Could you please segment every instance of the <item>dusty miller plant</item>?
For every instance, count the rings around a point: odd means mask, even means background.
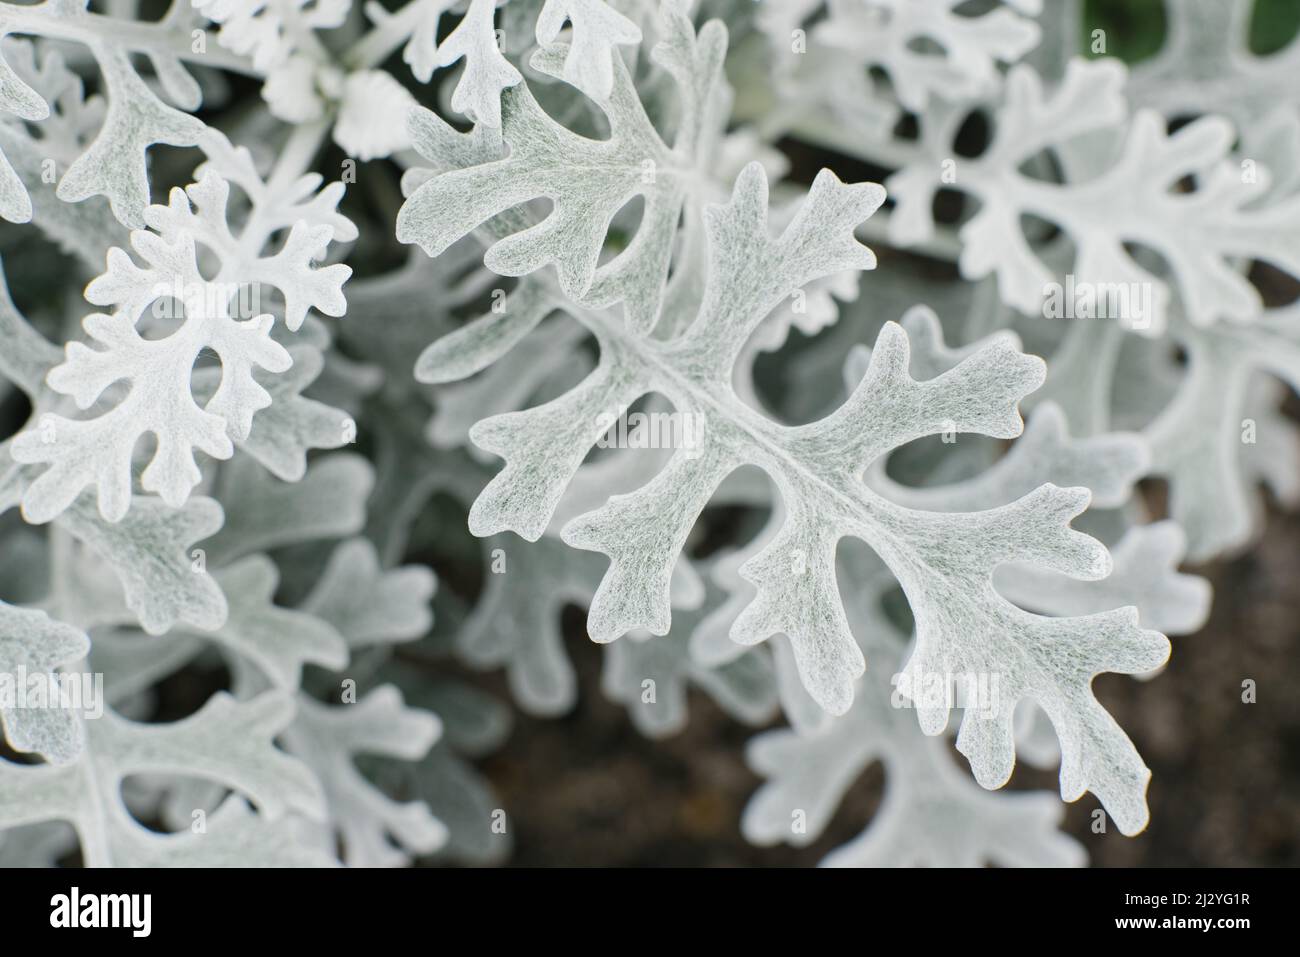
[[[504,671],[514,705],[533,716],[564,714],[582,694],[559,619],[574,604],[605,655],[600,689],[649,737],[681,732],[697,691],[758,733],[746,756],[762,782],[737,825],[757,845],[813,843],[865,767],[884,764],[886,796],[859,838],[828,856],[834,865],[1082,865],[1087,849],[1060,829],[1064,805],[1089,793],[1124,835],[1146,828],[1149,768],[1091,686],[1104,672],[1150,678],[1208,614],[1209,586],[1178,566],[1243,548],[1258,529],[1257,483],[1297,501],[1297,437],[1278,405],[1300,378],[1295,306],[1267,308],[1250,272],[1257,261],[1300,276],[1299,103],[1272,94],[1294,53],[1259,62],[1241,41],[1249,1],[1169,0],[1167,48],[1133,71],[1095,46],[1074,3],[1031,0],[409,0],[406,4],[176,0],[156,19],[135,3],[0,4],[0,211],[13,294],[0,297],[0,370],[7,429],[0,456],[0,696],[0,862],[24,865],[402,865],[431,858],[474,863],[508,859],[512,819],[471,764],[509,734],[509,710],[446,665]],[[1143,306],[1051,322],[1052,289],[1137,289]],[[878,183],[805,168],[809,147],[879,168]],[[1019,760],[1059,770],[1059,794],[1005,788]],[[20,701],[18,675],[34,688],[103,682],[91,701]],[[448,590],[429,565],[474,565],[482,587]],[[1169,481],[1170,516],[1161,519],[1137,487],[1150,476]],[[974,115],[990,126],[977,156],[957,152]],[[644,441],[631,422],[673,422],[673,442]],[[204,698],[177,712],[174,688],[199,675]],[[933,695],[935,680],[970,679],[979,695]],[[452,546],[466,526],[483,548]]]

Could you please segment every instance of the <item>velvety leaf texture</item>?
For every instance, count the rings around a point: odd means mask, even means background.
[[[1279,638],[1226,650],[1209,580],[1251,583],[1231,596],[1252,631],[1276,626],[1285,510],[1300,507],[1300,305],[1300,40],[1257,54],[1263,0],[1164,0],[1165,31],[1136,62],[1138,11],[1106,30],[1084,0],[174,0],[161,8],[51,0],[0,7],[0,838],[0,864],[152,867],[801,862],[828,866],[1069,867],[1120,860],[1170,864],[1168,834],[1124,844],[1189,797],[1178,790],[1283,753],[1289,726],[1254,687]],[[1187,860],[1233,842],[1208,797],[1215,838],[1187,837]],[[1226,710],[1239,696],[1262,740],[1215,750],[1244,724]],[[1058,788],[1016,778],[1017,766],[1056,772]],[[1211,723],[1183,712],[1200,693],[1216,701]],[[1157,789],[1139,747],[1172,771]]]

